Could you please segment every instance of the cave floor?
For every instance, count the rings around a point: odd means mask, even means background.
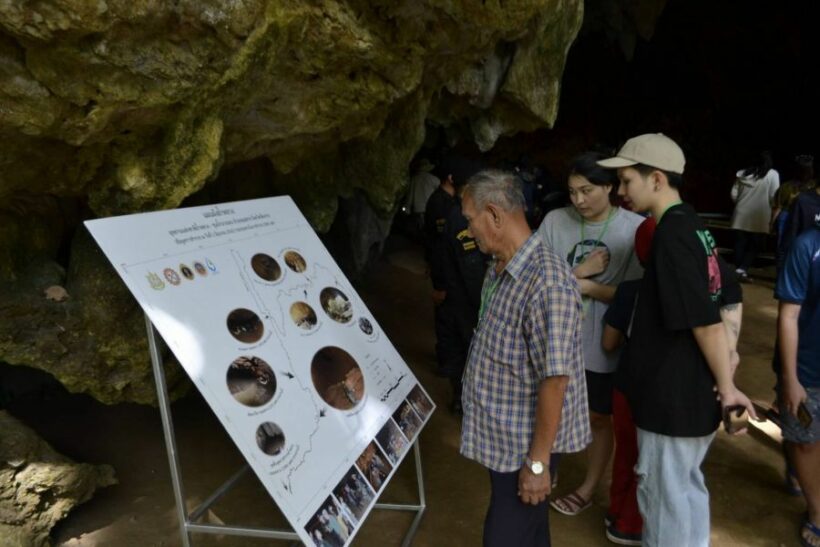
[[[52,532],[55,546],[167,546],[180,545],[172,489],[158,410],[130,403],[107,407],[84,396],[63,395],[36,401],[19,400],[9,409],[61,452],[79,461],[114,465],[120,484],[99,491],[91,500],[72,511]],[[393,244],[365,281],[357,287],[371,311],[439,406],[422,434],[421,443],[428,508],[413,544],[420,546],[480,546],[481,528],[490,490],[485,470],[458,455],[459,420],[448,412],[449,387],[446,381],[434,375],[434,342],[429,282],[423,273],[419,251],[411,246]],[[783,465],[777,444],[760,433],[730,439],[720,431],[703,465],[712,501],[712,546],[797,546],[797,523],[805,507],[802,499],[789,496],[783,487]],[[193,508],[243,465],[241,456],[198,393],[192,393],[172,405],[188,502]],[[770,368],[776,310],[769,279],[745,285],[745,313],[740,345],[741,361],[738,384],[755,398],[770,402],[773,377]],[[206,515],[205,522],[260,526],[283,526],[284,520],[252,473],[248,475]],[[606,511],[608,483],[597,489],[592,507],[574,518],[550,513],[554,545],[590,547],[611,545],[604,537],[603,519]],[[399,546],[411,515],[389,511],[373,511],[353,543],[358,546]],[[407,458],[380,501],[414,502],[412,458]],[[565,493],[582,480],[583,456],[571,455],[562,462],[557,494]],[[280,541],[199,535],[193,536],[195,546],[246,546],[288,544]]]

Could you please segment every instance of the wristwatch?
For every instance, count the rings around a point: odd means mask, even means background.
[[[539,475],[543,474],[544,470],[544,465],[542,462],[533,460],[528,456],[525,459],[525,463],[526,465],[534,475]]]

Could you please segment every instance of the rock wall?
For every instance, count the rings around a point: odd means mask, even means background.
[[[177,207],[187,200],[291,194],[318,231],[328,230],[338,210],[339,196],[357,200],[353,212],[367,208],[387,222],[407,181],[407,165],[424,141],[426,125],[441,125],[458,138],[474,140],[482,150],[490,149],[498,137],[549,126],[555,121],[565,56],[581,25],[582,0],[190,0],[163,2],[148,0],[44,0],[40,2],[0,2],[0,326],[0,361],[47,369],[73,391],[84,391],[103,401],[153,401],[140,312],[78,225],[82,218]],[[241,181],[225,177],[232,166],[251,161],[267,163],[269,175],[248,194]],[[70,297],[59,304],[46,299],[42,292],[48,285],[65,286]]]
[[[0,511],[0,547],[38,547],[50,545],[49,534],[51,528],[75,506],[88,500],[98,488],[109,486],[116,483],[113,469],[106,465],[78,464],[59,454],[32,431],[4,411],[0,411]]]

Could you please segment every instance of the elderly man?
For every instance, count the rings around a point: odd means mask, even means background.
[[[498,171],[482,171],[470,179],[463,193],[462,212],[481,251],[494,257],[494,265],[488,269],[482,290],[478,325],[471,345],[463,380],[464,412],[461,453],[490,469],[491,499],[484,525],[484,546],[550,546],[547,500],[551,488],[549,462],[551,453],[580,452],[591,440],[580,336],[581,298],[569,265],[532,234],[525,217],[525,200],[519,183],[513,175]]]

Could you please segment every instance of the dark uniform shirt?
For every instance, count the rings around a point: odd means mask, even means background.
[[[447,293],[447,300],[453,304],[464,308],[477,318],[480,301],[481,290],[488,261],[488,257],[480,251],[474,238],[468,235],[468,223],[461,213],[460,200],[456,200],[456,205],[452,207],[446,219],[444,236],[445,254],[442,271],[445,289]]]
[[[425,212],[425,254],[431,269],[431,276],[434,289],[439,290],[445,290],[445,283],[443,270],[444,254],[444,232],[447,218],[451,209],[456,205],[456,199],[439,186],[431,195],[427,202]]]

